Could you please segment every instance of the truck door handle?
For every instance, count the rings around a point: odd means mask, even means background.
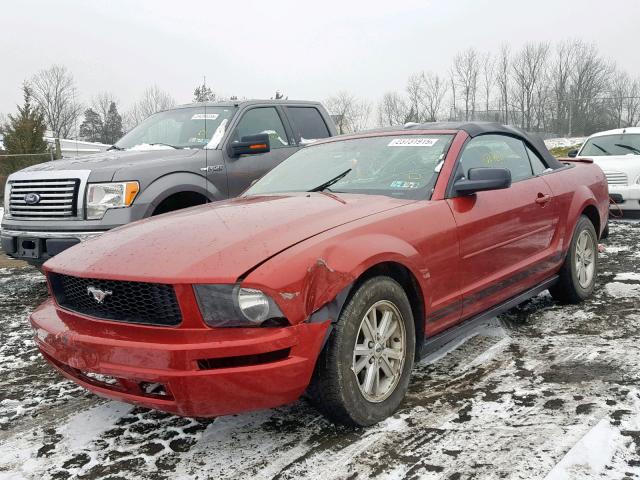
[[[551,199],[551,195],[539,193],[535,201],[537,204],[542,205],[546,205]]]

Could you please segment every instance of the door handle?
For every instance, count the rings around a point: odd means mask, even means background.
[[[535,201],[537,204],[545,206],[551,199],[551,195],[539,193]]]

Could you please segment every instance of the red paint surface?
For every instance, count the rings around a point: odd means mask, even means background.
[[[409,270],[420,290],[425,308],[424,331],[428,337],[529,288],[558,271],[579,215],[590,205],[598,209],[602,231],[608,214],[608,190],[600,168],[586,163],[513,184],[510,188],[461,198],[446,199],[447,185],[467,136],[465,132],[403,131],[384,135],[456,133],[430,200],[407,200],[371,195],[304,193],[230,200],[172,213],[126,226],[63,252],[45,264],[45,270],[84,277],[174,284],[183,317],[182,325],[170,328],[127,324],[89,318],[66,311],[48,300],[31,317],[37,342],[47,359],[63,374],[98,394],[184,415],[212,416],[280,405],[297,399],[307,386],[327,332],[328,322],[310,323],[308,317],[333,299],[368,269],[383,262],[394,262]],[[292,326],[278,328],[208,328],[202,320],[191,285],[195,283],[236,283],[260,289],[272,296]],[[197,360],[252,355],[290,348],[289,358],[257,365],[204,370],[198,368]],[[82,371],[105,374],[119,379],[117,387],[107,387],[82,377]],[[161,397],[142,393],[139,382],[162,383],[169,395]]]

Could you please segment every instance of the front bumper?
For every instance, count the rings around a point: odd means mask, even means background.
[[[307,388],[328,327],[328,322],[273,328],[187,329],[120,324],[83,317],[56,308],[52,300],[47,300],[30,317],[36,343],[47,360],[63,375],[98,395],[184,416],[209,417],[274,407],[295,401]]]
[[[627,210],[640,210],[640,185],[635,184],[626,186],[622,185],[609,185],[609,193],[611,198],[616,202],[611,204],[610,209],[615,212],[619,209],[624,211]]]
[[[11,257],[41,263],[69,248],[81,242],[100,235],[105,231],[75,232],[64,232],[17,230],[12,230],[2,229],[0,235],[1,249]]]

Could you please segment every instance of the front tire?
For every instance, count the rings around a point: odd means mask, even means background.
[[[400,285],[389,277],[380,276],[369,279],[362,284],[344,307],[323,351],[320,355],[309,391],[312,403],[334,422],[355,426],[366,426],[374,424],[393,414],[401,403],[407,390],[415,352],[415,328],[411,307],[406,294]]]
[[[576,226],[567,255],[559,273],[559,281],[549,290],[554,299],[562,303],[579,303],[593,294],[597,274],[598,258],[598,239],[594,226],[586,216],[581,216]]]

